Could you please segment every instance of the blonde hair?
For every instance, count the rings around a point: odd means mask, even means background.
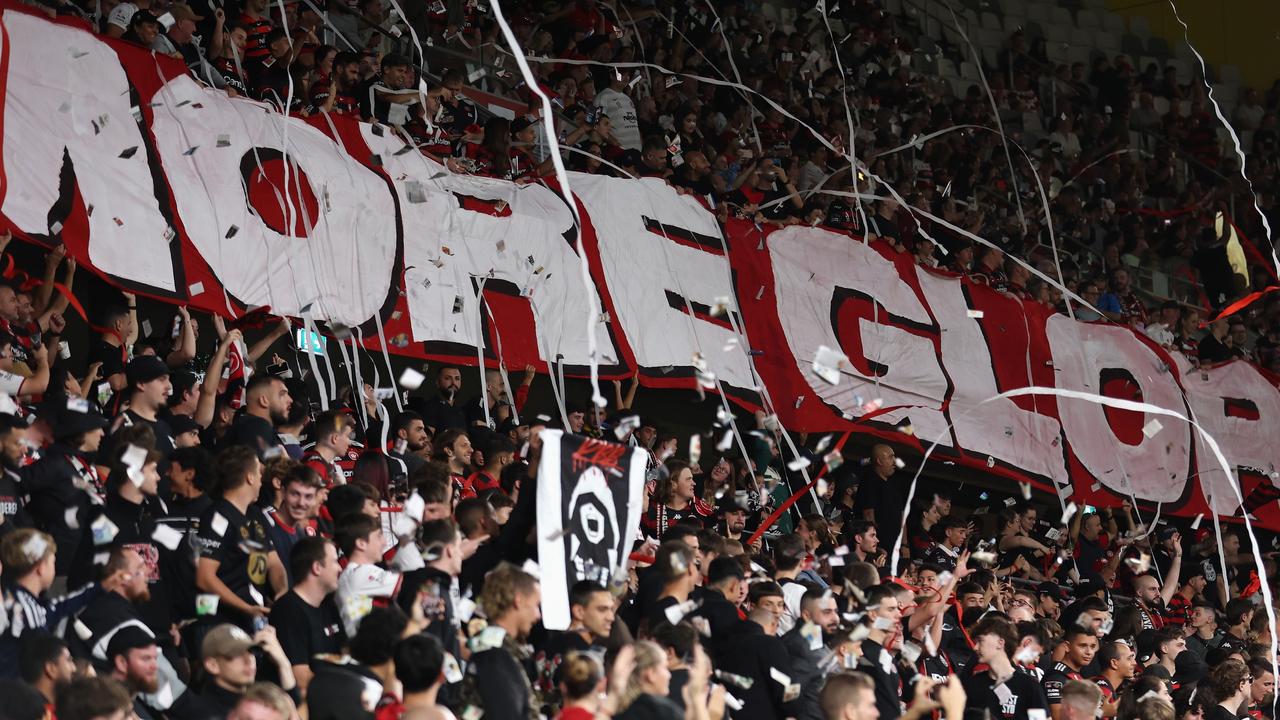
[[[628,678],[627,684],[619,700],[618,712],[623,711],[645,693],[643,686],[643,677],[646,672],[662,664],[666,663],[667,659],[666,651],[653,641],[641,640],[633,643],[635,664],[633,669]]]
[[[528,595],[534,591],[538,582],[533,576],[512,564],[504,562],[500,564],[487,575],[479,601],[480,605],[491,622],[503,616],[514,607],[517,595]]]
[[[247,702],[254,702],[269,708],[279,714],[282,720],[289,720],[295,716],[296,708],[292,700],[287,693],[273,683],[265,682],[258,682],[249,687],[237,702],[237,706]]]
[[[597,659],[591,655],[583,652],[572,651],[566,655],[560,667],[560,676],[559,683],[564,691],[564,699],[568,702],[576,701],[591,696],[595,691],[603,677],[603,669]]]
[[[41,531],[29,528],[20,528],[6,535],[0,543],[0,561],[6,574],[16,578],[26,576],[49,557],[56,555],[57,545],[51,536]]]

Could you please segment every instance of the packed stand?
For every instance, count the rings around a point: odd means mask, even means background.
[[[908,468],[889,445],[875,445],[862,459],[822,438],[793,437],[812,468],[824,467],[816,502],[803,489],[791,447],[769,415],[721,417],[707,437],[736,436],[740,449],[692,458],[663,421],[635,413],[637,385],[618,381],[607,407],[540,408],[529,399],[537,378],[529,367],[511,390],[501,371],[486,371],[482,393],[465,386],[461,368],[437,365],[427,387],[393,402],[367,386],[341,389],[325,411],[303,360],[277,344],[292,328],[256,313],[229,326],[179,308],[158,336],[142,336],[135,297],[101,310],[92,342],[74,348],[63,337],[76,268],[52,251],[40,277],[12,269],[0,288],[0,560],[0,677],[6,718],[238,718],[745,718],[1105,718],[1274,717],[1273,620],[1261,591],[1277,579],[1275,540],[1156,515],[1148,507],[1063,508],[1055,499],[923,482],[908,506]],[[551,428],[634,447],[646,459],[642,516],[625,572],[604,585],[583,580],[569,587],[570,628],[552,632],[542,625],[536,501],[543,432]]]

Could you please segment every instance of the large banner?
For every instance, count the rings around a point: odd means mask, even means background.
[[[548,630],[565,630],[570,626],[569,591],[577,582],[588,580],[608,589],[616,578],[626,578],[626,566],[640,523],[647,454],[641,449],[546,429],[540,435],[542,446],[537,489],[537,525],[543,621]]]
[[[708,383],[749,408],[767,400],[787,428],[803,431],[857,430],[920,449],[939,443],[932,459],[1032,483],[1080,503],[1113,504],[1129,497],[1161,505],[1164,513],[1216,512],[1235,515],[1242,499],[1263,525],[1280,529],[1275,477],[1280,453],[1280,396],[1274,379],[1243,361],[1201,369],[1124,326],[1080,322],[838,233],[801,225],[778,230],[739,220],[722,227],[702,199],[678,193],[661,181],[570,174],[579,223],[556,187],[454,175],[417,152],[394,129],[332,116],[287,119],[263,105],[200,86],[177,62],[1,2],[0,214],[19,236],[47,246],[63,241],[72,257],[122,288],[232,316],[262,305],[277,313],[352,328],[363,347],[419,357],[586,373],[593,353],[604,379],[638,374],[646,386],[689,388]],[[1049,395],[992,399],[1029,385],[1141,401],[1193,419],[1221,448],[1230,466],[1223,472],[1200,430],[1175,418]],[[813,360],[823,345],[850,358],[834,385],[814,373]]]

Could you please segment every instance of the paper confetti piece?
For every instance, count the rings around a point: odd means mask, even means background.
[[[412,367],[404,369],[398,381],[400,387],[412,392],[418,389],[424,382],[426,378],[422,373]]]

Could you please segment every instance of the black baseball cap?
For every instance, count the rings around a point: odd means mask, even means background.
[[[151,381],[170,375],[170,371],[166,364],[156,355],[141,355],[130,360],[126,368],[126,377],[130,386]]]

